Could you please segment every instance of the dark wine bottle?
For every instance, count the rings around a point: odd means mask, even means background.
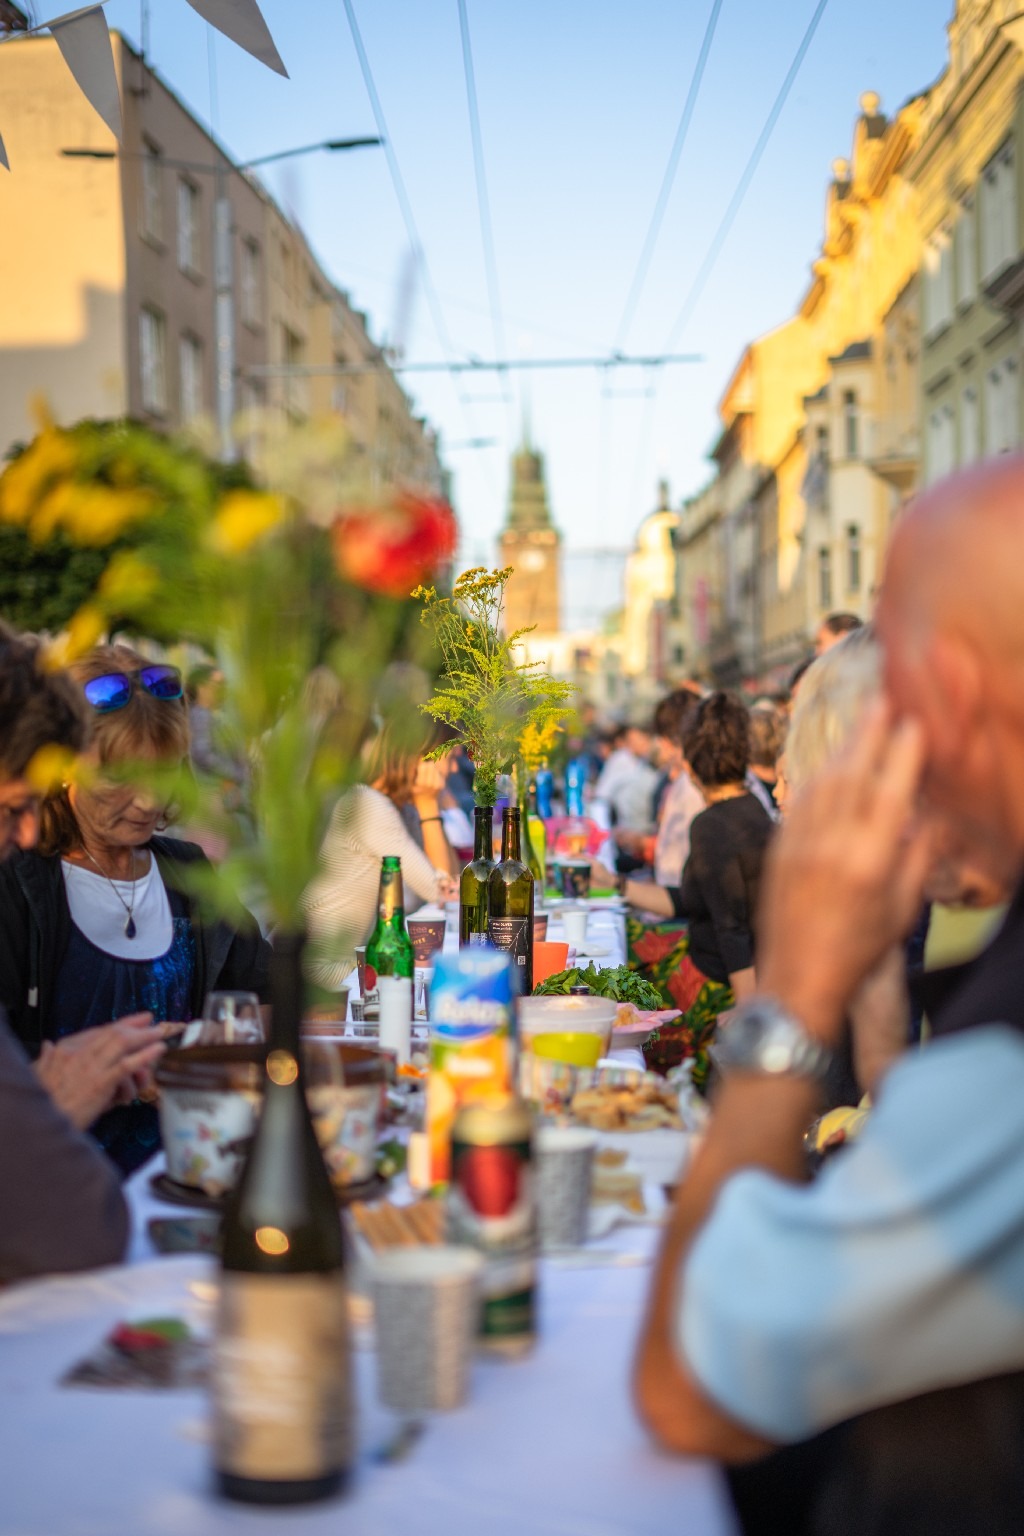
[[[474,810],[474,858],[463,869],[460,880],[460,948],[488,944],[489,892],[489,879],[495,864],[493,856],[493,807],[476,806]]]
[[[271,965],[272,1024],[266,1061],[263,1108],[241,1178],[227,1206],[223,1222],[221,1283],[212,1373],[217,1487],[224,1497],[266,1505],[307,1502],[333,1495],[347,1482],[353,1441],[345,1256],[337,1205],[304,1094],[300,1034],[302,1007],[301,937],[283,934],[275,939]]]
[[[533,987],[533,927],[535,882],[532,874],[522,858],[520,810],[516,805],[503,809],[501,861],[492,869],[489,880],[490,908],[487,933],[492,945],[509,953],[522,995],[530,995]]]

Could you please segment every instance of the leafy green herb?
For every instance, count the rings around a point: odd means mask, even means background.
[[[601,969],[590,963],[586,968],[577,967],[552,975],[535,989],[535,995],[565,995],[575,986],[587,986],[593,994],[616,1001],[632,1003],[640,1010],[658,1010],[664,1005],[661,995],[653,985],[624,965]]]

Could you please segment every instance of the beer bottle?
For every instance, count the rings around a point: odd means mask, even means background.
[[[403,888],[400,858],[386,855],[382,861],[378,900],[378,920],[366,948],[366,969],[368,985],[377,988],[379,995],[379,1042],[382,1048],[395,1050],[401,1063],[409,1060],[413,997],[414,950],[405,925]]]

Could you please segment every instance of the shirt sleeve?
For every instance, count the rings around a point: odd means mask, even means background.
[[[75,1129],[51,1100],[0,1013],[0,1166],[0,1283],[51,1273],[76,1271],[119,1262],[123,1256],[128,1234],[128,1215],[116,1170],[93,1141]]]
[[[1024,1367],[1024,1038],[1006,1026],[993,1025],[934,1042],[895,1066],[859,1140],[828,1163],[814,1184],[799,1187],[758,1171],[739,1172],[729,1182],[687,1258],[676,1343],[705,1392],[739,1421],[777,1442],[796,1441],[868,1409],[944,1387]]]

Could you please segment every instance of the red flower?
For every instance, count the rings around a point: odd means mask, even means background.
[[[412,492],[401,492],[386,506],[347,509],[335,522],[332,531],[334,558],[340,573],[355,584],[375,593],[397,598],[406,597],[422,580],[429,580],[455,552],[458,526],[447,502]]]

